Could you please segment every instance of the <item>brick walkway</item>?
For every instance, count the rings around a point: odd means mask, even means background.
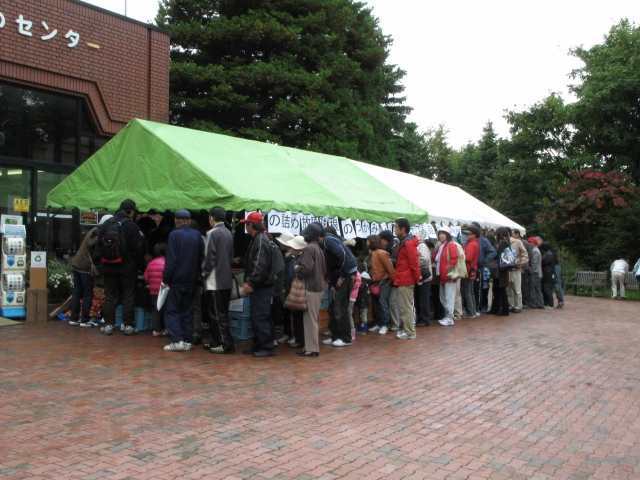
[[[458,322],[455,327],[419,328],[416,341],[400,341],[389,335],[359,337],[354,346],[341,349],[323,346],[319,359],[296,358],[292,349],[281,347],[276,358],[256,359],[245,355],[215,356],[199,348],[191,352],[171,353],[161,350],[166,341],[149,335],[103,337],[94,329],[81,329],[57,322],[0,327],[0,478],[146,479],[251,478],[453,479],[584,478],[611,479],[640,478],[640,347],[639,303],[568,297],[564,310],[528,311],[504,319],[492,316]]]

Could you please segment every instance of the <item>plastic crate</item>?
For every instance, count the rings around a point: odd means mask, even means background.
[[[324,292],[320,306],[320,309],[324,309],[328,308],[329,304],[329,290],[325,288]]]
[[[253,338],[253,333],[250,322],[249,318],[229,314],[229,320],[230,328],[232,336],[235,339],[244,340]]]
[[[243,298],[230,301],[229,314],[238,317],[249,318],[250,314],[250,297],[245,297]]]
[[[135,325],[138,331],[142,331],[147,330],[151,330],[153,325],[153,312],[150,312],[136,306],[134,315]],[[115,326],[119,328],[122,324],[122,305],[119,305],[116,309],[116,317]]]

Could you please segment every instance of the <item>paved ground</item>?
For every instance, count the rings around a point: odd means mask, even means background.
[[[613,479],[640,478],[640,326],[639,303],[569,297],[563,310],[525,312],[504,319],[492,316],[458,322],[455,327],[435,326],[419,329],[417,340],[400,341],[391,336],[367,335],[348,348],[323,347],[320,358],[302,359],[287,347],[276,358],[256,359],[244,355],[214,356],[201,349],[183,353],[164,353],[164,340],[144,335],[103,337],[95,331],[56,322],[0,327],[0,478],[146,479],[251,478],[455,479],[582,478]]]

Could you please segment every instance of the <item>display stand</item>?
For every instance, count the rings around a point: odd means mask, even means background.
[[[2,253],[0,274],[2,278],[2,294],[0,300],[0,313],[3,317],[10,318],[21,318],[26,317],[26,296],[25,283],[26,261],[26,230],[24,225],[12,225],[6,224],[2,226]]]

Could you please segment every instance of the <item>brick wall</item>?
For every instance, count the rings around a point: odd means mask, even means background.
[[[133,117],[167,123],[169,111],[169,36],[164,32],[84,4],[65,0],[0,0],[0,12],[5,20],[4,28],[0,28],[0,79],[84,97],[101,134],[110,136],[118,133]],[[18,15],[32,22],[31,37],[19,34]],[[69,48],[70,39],[64,38],[69,30],[79,33],[80,39],[76,47]],[[41,37],[52,33],[56,28],[59,32],[52,39],[45,41]],[[99,49],[89,48],[88,43],[99,45]],[[49,28],[48,32],[41,22],[45,22]]]

